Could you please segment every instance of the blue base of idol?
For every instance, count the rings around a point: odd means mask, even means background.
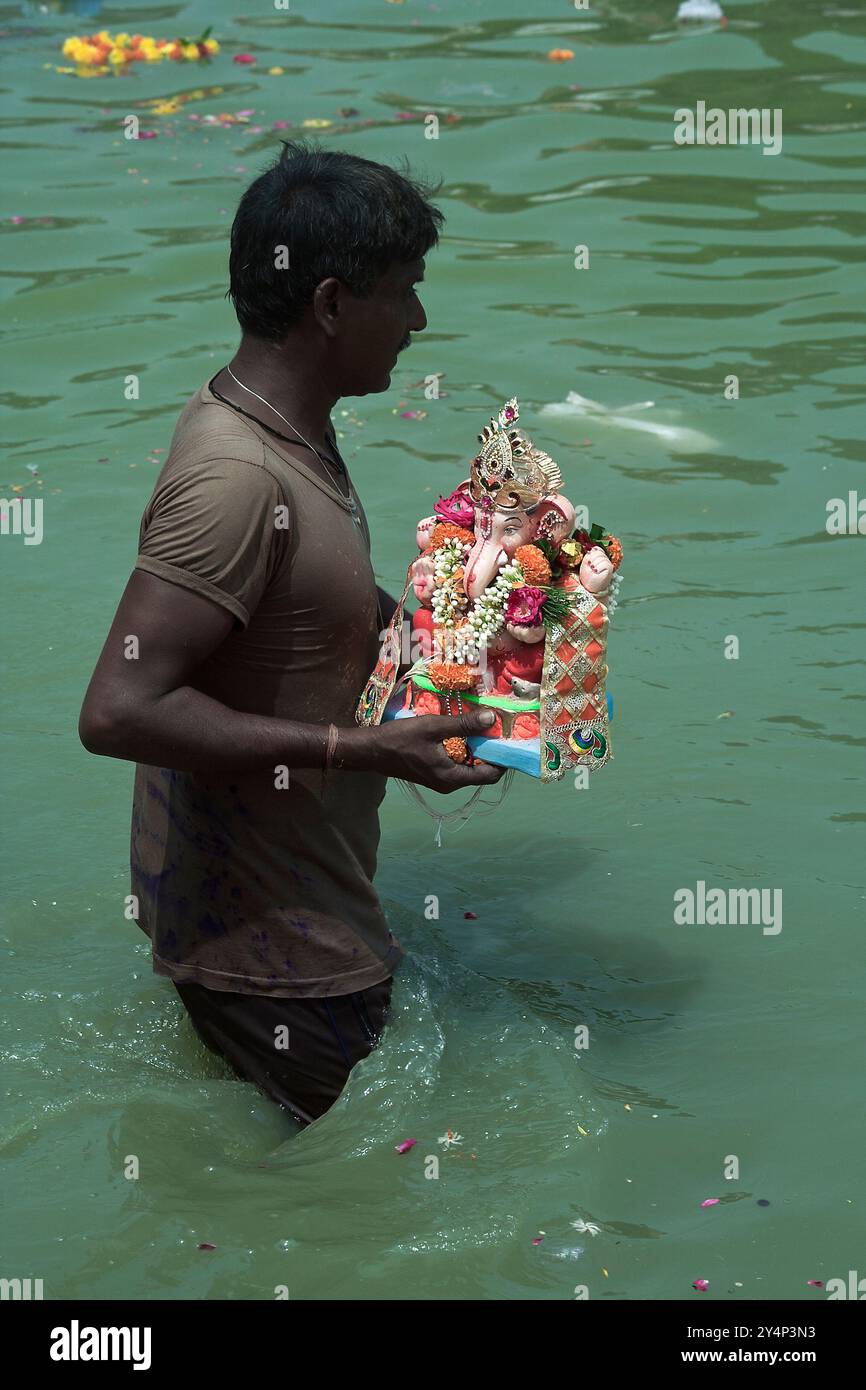
[[[536,777],[540,776],[540,752],[538,739],[518,740],[499,738],[488,738],[482,735],[469,737],[467,744],[473,756],[500,766],[514,769]],[[384,712],[382,722],[398,719],[416,717],[412,712],[401,708],[403,697],[402,693],[392,697]],[[613,716],[613,700],[609,691],[606,696],[609,721]]]

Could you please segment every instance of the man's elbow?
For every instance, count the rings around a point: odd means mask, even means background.
[[[125,757],[124,750],[128,735],[127,723],[120,715],[116,708],[112,708],[110,703],[87,697],[81,711],[78,728],[79,738],[84,748],[90,753],[104,756]]]

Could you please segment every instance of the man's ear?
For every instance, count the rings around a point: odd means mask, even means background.
[[[318,284],[314,292],[312,306],[316,320],[328,336],[335,337],[338,327],[338,323],[343,306],[342,299],[347,292],[346,287],[335,277],[329,277]]]

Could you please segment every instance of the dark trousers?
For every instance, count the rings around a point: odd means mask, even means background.
[[[352,1067],[377,1046],[390,1009],[391,979],[350,995],[293,999],[211,990],[198,984],[173,982],[200,1038],[213,1051],[222,1057],[242,1079],[249,1081],[285,1109],[303,1127],[324,1114],[342,1093]]]

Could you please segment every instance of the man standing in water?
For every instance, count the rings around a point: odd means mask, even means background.
[[[139,923],[152,940],[155,971],[171,978],[203,1041],[306,1125],[337,1099],[353,1065],[378,1044],[402,947],[391,934],[373,884],[379,838],[378,810],[390,775],[443,792],[500,780],[502,768],[454,764],[443,749],[443,737],[484,732],[493,713],[402,720],[367,730],[354,724],[354,708],[378,656],[378,634],[397,606],[374,582],[366,517],[337,447],[330,415],[339,398],[385,391],[398,354],[428,322],[415,289],[443,219],[418,182],[389,168],[348,154],[288,143],[277,163],[246,189],[231,234],[230,293],[243,334],[237,355],[186,404],[140,527],[139,554],[84,701],[79,734],[90,752],[136,761],[131,850],[132,892],[139,900]]]

